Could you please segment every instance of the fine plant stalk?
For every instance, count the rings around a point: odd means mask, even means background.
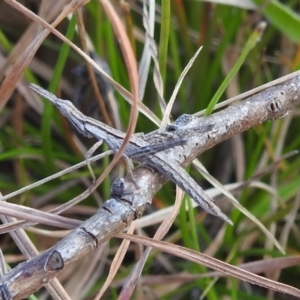
[[[249,53],[254,47],[260,39],[262,35],[264,29],[266,25],[262,21],[256,28],[248,39],[244,48],[236,63],[220,86],[214,95],[207,108],[204,114],[205,115],[210,115],[214,109],[215,105],[217,104],[221,97],[224,92],[230,83],[241,67],[244,63]]]
[[[166,66],[167,62],[168,44],[169,40],[170,24],[170,0],[163,0],[161,10],[162,10],[161,23],[160,35],[159,48],[159,54],[158,56],[161,75],[163,82],[163,86],[165,86],[166,76]]]
[[[44,107],[44,111],[42,121],[42,129],[43,147],[45,162],[49,170],[55,170],[53,153],[52,149],[51,128],[50,124],[52,119],[53,111],[54,110],[52,105],[46,102]],[[51,92],[55,92],[59,84],[65,64],[67,60],[70,48],[70,46],[66,44],[63,44],[59,53],[58,59],[54,69],[52,78],[49,85],[49,89]],[[66,33],[66,37],[70,40],[72,40],[74,36],[75,32],[76,20],[74,14],[70,20],[68,28]]]

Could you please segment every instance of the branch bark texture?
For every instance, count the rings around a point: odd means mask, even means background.
[[[97,213],[48,250],[25,262],[20,264],[2,277],[0,289],[0,300],[9,299],[22,299],[35,292],[61,273],[66,266],[88,254],[100,245],[127,227],[134,219],[139,218],[150,204],[152,198],[168,179],[159,173],[146,167],[141,166],[133,171],[134,184],[130,176],[119,179],[112,185],[112,196]],[[224,140],[243,132],[256,125],[285,116],[291,112],[300,102],[299,92],[300,88],[300,75],[284,83],[267,89],[239,103],[206,117],[195,117],[188,115],[183,115],[168,128],[165,136],[157,133],[150,133],[145,136],[145,140],[160,142],[169,139],[171,135],[175,138],[188,137],[185,144],[166,151],[168,155],[176,158],[183,167],[189,165],[195,157]],[[200,127],[213,124],[213,129],[206,133],[196,134]]]

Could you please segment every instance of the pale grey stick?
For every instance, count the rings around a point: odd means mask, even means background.
[[[129,157],[135,156],[132,158],[153,168],[162,174],[167,177],[177,185],[199,204],[203,209],[212,214],[231,224],[233,224],[226,215],[222,213],[220,209],[215,205],[213,199],[212,199],[206,195],[202,188],[193,180],[177,162],[177,158],[173,157],[170,157],[163,153],[157,153],[152,155],[148,155],[140,157],[135,155],[141,148],[148,147],[152,144],[149,139],[145,141],[142,136],[138,136],[134,135],[131,139],[125,151],[125,155]],[[105,142],[113,152],[117,152],[121,145],[126,134],[99,121],[84,115],[79,111],[75,107],[70,101],[60,99],[48,91],[34,84],[30,84],[30,88],[47,99],[55,105],[60,111],[73,125],[81,134],[89,138],[94,137]],[[184,138],[183,136],[176,138],[179,141]],[[174,144],[175,137],[170,145]],[[185,135],[189,138],[187,131]],[[199,126],[199,132],[201,127]],[[157,147],[156,145],[152,147]]]
[[[149,204],[153,196],[167,179],[157,176],[146,168],[137,168],[133,172],[140,189],[136,189],[129,177],[119,180],[114,184],[113,189],[117,199],[113,198],[109,199],[97,213],[73,231],[53,247],[34,258],[21,264],[3,276],[0,288],[0,300],[13,298],[18,299],[24,298],[37,290],[52,279],[60,274],[64,268],[74,261],[84,257],[99,245],[108,240],[126,227],[134,219],[142,214]],[[172,149],[167,154],[177,156],[181,165],[186,165],[191,162],[193,158],[227,138],[241,133],[250,128],[267,120],[271,120],[283,117],[300,104],[300,75],[287,82],[264,91],[238,104],[208,117],[200,118],[185,116],[178,120],[171,129],[176,136],[180,137],[190,128],[196,128],[205,124],[214,124],[213,132],[205,135],[193,136],[182,148]],[[300,298],[300,293],[298,289],[276,282],[278,290]],[[230,268],[223,267],[220,271],[232,276],[239,278],[236,272],[231,272]],[[263,278],[255,275],[250,283],[263,285]],[[153,141],[162,141],[163,137],[154,135],[146,135]]]

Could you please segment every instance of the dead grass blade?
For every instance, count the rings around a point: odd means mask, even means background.
[[[120,45],[125,62],[128,73],[130,84],[133,102],[128,126],[127,131],[121,146],[118,152],[114,158],[104,172],[97,181],[99,185],[103,180],[109,173],[121,158],[130,140],[131,135],[134,133],[138,115],[138,77],[136,60],[128,37],[125,29],[121,21],[110,2],[106,0],[100,0],[103,7],[112,24],[116,36],[119,42],[120,40]]]
[[[293,227],[296,222],[296,220],[298,213],[297,213],[299,209],[300,205],[300,190],[298,190],[298,192],[295,198],[295,200],[292,208],[290,212],[286,215],[285,219],[285,223],[281,230],[281,234],[279,239],[282,246],[286,247],[290,231],[291,231]]]
[[[15,87],[17,82],[21,77],[25,69],[27,68],[36,52],[45,38],[48,36],[49,32],[48,30],[44,30],[36,36],[25,50],[21,54],[17,61],[7,76],[4,80],[0,87],[1,100],[0,101],[0,111],[2,110],[12,93]],[[52,28],[58,25],[66,16],[74,11],[87,2],[88,1],[73,1],[67,6],[65,8],[52,24],[50,25],[38,16],[22,5],[16,1],[10,0],[5,0],[7,3],[20,12],[31,19],[42,25],[47,24],[48,28],[46,29]]]
[[[82,167],[87,165],[89,163],[94,162],[104,157],[113,153],[111,150],[105,152],[93,157],[86,160],[70,167],[66,168],[66,169],[56,173],[43,179],[33,183],[13,192],[4,196],[0,198],[0,201],[5,200],[7,200],[15,196],[23,193],[48,182],[64,175],[74,171]]]
[[[100,110],[103,120],[107,125],[112,126],[112,122],[109,115],[99,89],[99,84],[98,86],[96,76],[95,74],[91,64],[87,62],[86,61],[86,65],[88,73],[94,94]],[[82,9],[81,8],[76,11],[77,21],[77,25],[79,36],[80,38],[83,51],[89,56],[89,52],[87,40],[87,35],[84,24]]]
[[[192,66],[195,60],[198,56],[201,50],[202,50],[202,46],[201,46],[190,60],[182,72],[176,84],[171,97],[165,110],[164,113],[163,119],[160,127],[159,132],[164,132],[166,129],[167,124],[168,126],[171,111],[173,106],[178,92],[182,82],[185,76],[189,70]]]
[[[198,252],[177,245],[171,244],[161,241],[139,236],[133,236],[122,233],[117,235],[120,238],[129,239],[129,240],[146,246],[155,248],[159,250],[205,266],[220,272],[247,282],[267,288],[275,291],[280,292],[298,297],[300,297],[300,290],[293,287],[262,277],[239,268],[218,260],[214,258]]]
[[[134,267],[127,278],[124,284],[121,292],[118,298],[120,300],[130,299],[137,283],[141,276],[141,274],[147,259],[150,253],[151,249],[149,246],[144,252],[140,260]],[[166,235],[173,223],[177,215],[181,205],[182,204],[183,194],[182,190],[177,187],[176,190],[177,190],[175,203],[169,215],[164,220],[155,234],[153,239],[160,240]]]
[[[145,1],[144,0],[143,13],[143,24],[146,31],[145,50],[146,51],[142,54],[148,57],[149,61],[151,56],[154,64],[153,77],[153,81],[156,89],[158,93],[158,98],[160,107],[162,112],[164,112],[166,108],[166,103],[164,99],[163,94],[164,90],[162,77],[160,71],[158,59],[158,52],[156,43],[153,37],[153,34],[155,22],[155,16],[153,15],[155,12],[155,1],[151,0],[149,3],[150,17],[148,17],[148,13],[146,7]],[[148,69],[145,69],[144,72],[146,80],[146,70],[148,73]],[[141,70],[144,66],[144,64],[141,64]],[[145,66],[149,68],[149,64]],[[150,65],[150,60],[149,62]]]
[[[64,286],[66,290],[70,295],[71,299],[81,300],[85,299],[91,289],[101,278],[103,271],[104,265],[106,264],[106,260],[108,252],[108,243],[103,243],[105,244],[101,244],[97,250],[93,252],[93,255],[84,257],[82,260],[76,262],[77,266],[74,266],[74,270],[76,267],[76,272],[69,278],[67,282]]]
[[[82,222],[72,219],[55,215],[50,213],[40,211],[32,208],[10,203],[4,201],[0,201],[1,214],[29,221],[47,225],[52,226],[65,228],[69,229],[73,229],[81,224]]]
[[[288,257],[284,257],[276,258],[261,260],[253,262],[241,264],[236,267],[238,267],[244,270],[252,273],[257,274],[276,271],[295,266],[299,265],[300,261],[300,256],[292,256]],[[209,272],[205,274],[201,274],[201,276],[206,277],[212,277],[216,276],[221,277],[225,277],[227,276],[223,273],[217,272]]]
[[[264,185],[260,182],[256,182],[259,178],[273,171],[279,165],[283,163],[283,161],[293,156],[294,155],[298,154],[298,151],[292,151],[285,154],[279,158],[271,164],[258,172],[246,181],[238,183],[223,185],[226,190],[231,192],[231,194],[235,192],[240,190],[245,187],[248,186],[258,187],[265,190],[273,195],[278,193],[271,189],[269,185],[264,184]],[[137,227],[141,228],[149,226],[160,223],[172,212],[173,206],[169,206],[169,207],[161,209],[150,215],[143,216],[141,219],[137,220]],[[217,188],[212,188],[205,191],[209,196],[213,198],[220,195],[222,192]],[[198,205],[193,201],[193,207],[196,207]]]
[[[222,184],[209,174],[202,164],[197,160],[194,160],[193,164],[197,169],[205,178],[207,180],[217,188],[221,190],[224,195],[230,199],[230,202],[244,214],[258,226],[267,237],[278,249],[280,252],[285,253],[284,249],[269,230],[252,214],[240,204],[236,198],[227,190],[225,188]]]
[[[55,214],[59,214],[73,206],[77,204],[89,196],[98,186],[99,185],[97,181],[96,181],[89,186],[87,190],[86,190],[81,194],[69,201],[61,205],[60,206],[50,210],[48,213]],[[31,221],[18,221],[17,225],[15,221],[13,225],[4,225],[0,226],[0,232],[4,233],[13,230],[18,226],[20,228],[31,226],[35,226],[35,223]],[[45,219],[41,220],[41,223],[45,223]],[[9,204],[11,203],[7,203],[7,205]]]
[[[19,40],[14,46],[12,50],[5,59],[5,62],[1,65],[0,76],[0,81],[2,81],[8,71],[9,67],[20,57],[25,48],[29,46],[32,40],[32,37],[37,35],[41,31],[41,27],[35,23],[31,23]],[[46,20],[44,21],[50,22],[62,11],[64,7],[68,2],[68,0],[61,1],[52,2],[48,1],[42,1],[39,10],[39,15]]]
[[[123,96],[125,100],[132,104],[132,94],[130,93],[118,83],[114,80],[92,59],[83,51],[73,43],[70,41],[62,34],[54,28],[68,15],[75,11],[77,9],[84,5],[87,0],[83,1],[72,1],[69,5],[65,7],[63,11],[51,25],[46,22],[41,18],[20,4],[12,0],[4,0],[7,2],[13,7],[18,10],[38,24],[39,24],[49,30],[41,32],[22,53],[15,65],[2,84],[0,88],[1,95],[4,95],[0,104],[0,110],[2,109],[13,90],[17,81],[21,76],[27,66],[38,49],[43,40],[47,37],[49,31],[55,35],[60,39],[67,44],[79,54],[109,81],[119,93]],[[145,115],[154,123],[158,125],[160,124],[159,118],[147,107],[143,103],[139,102],[138,103],[139,110]]]
[[[101,289],[98,293],[94,299],[95,300],[99,300],[112,282],[119,269],[128,250],[129,245],[131,241],[125,240],[123,240],[122,243],[118,249],[118,250],[111,265],[109,273],[105,282]],[[135,228],[135,220],[131,225],[127,232],[128,234],[132,234],[134,232]]]
[[[142,101],[144,96],[147,79],[148,77],[151,60],[151,52],[152,48],[150,48],[150,40],[153,39],[154,34],[155,20],[155,0],[149,0],[149,14],[147,7],[147,1],[143,0],[143,23],[145,30],[145,40],[144,44],[143,51],[140,62],[138,71],[139,79],[139,100]]]
[[[0,247],[0,279],[6,272],[7,274],[7,268],[4,257],[3,253]],[[0,281],[1,283],[1,278]]]
[[[237,267],[249,272],[256,274],[264,273],[270,271],[276,271],[295,266],[299,265],[300,261],[300,256],[292,256],[290,257],[283,257],[265,260],[261,260],[253,262],[241,264],[237,266]],[[203,278],[220,277],[228,277],[228,275],[224,273],[220,272],[209,272],[202,274],[188,274],[184,273],[173,275],[166,275],[144,276],[140,278],[140,282],[144,284],[151,285],[161,284],[161,283],[165,284],[169,282],[171,283],[177,282],[182,284],[193,281]],[[113,286],[120,286],[118,281],[113,284]]]

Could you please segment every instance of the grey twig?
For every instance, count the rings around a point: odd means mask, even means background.
[[[155,165],[156,161],[149,161],[146,155],[141,161],[155,170],[142,166],[133,170],[134,184],[131,176],[119,179],[112,185],[112,196],[97,213],[70,233],[53,247],[33,258],[19,265],[1,278],[0,299],[20,299],[26,297],[40,288],[61,273],[63,269],[74,261],[81,258],[124,229],[135,219],[141,216],[146,208],[150,205],[153,196],[172,175],[166,173],[165,164],[160,162],[160,166]],[[143,143],[137,146],[145,146],[152,144],[164,143],[170,139],[185,139],[185,144],[167,150],[161,154],[173,157],[175,162],[184,167],[191,163],[193,159],[203,152],[224,140],[229,138],[265,121],[284,117],[294,109],[299,104],[300,76],[298,76],[284,83],[267,89],[247,99],[236,105],[227,108],[210,116],[197,118],[192,116],[184,115],[169,127],[165,135],[154,133],[148,134],[143,137]],[[211,130],[203,134],[197,134],[198,129],[213,124]],[[300,297],[300,291],[295,289],[294,294]],[[158,157],[156,153],[151,157]]]

